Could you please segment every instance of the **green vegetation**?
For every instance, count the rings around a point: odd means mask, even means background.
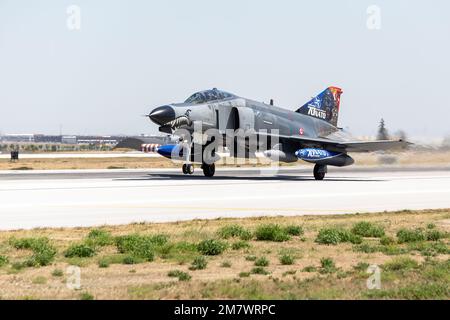
[[[114,239],[110,233],[104,230],[98,229],[95,229],[91,230],[87,237],[86,242],[89,245],[95,247],[102,247],[114,244]]]
[[[267,267],[268,266],[270,262],[269,261],[266,257],[261,257],[257,259],[254,263],[255,266],[263,267]]]
[[[344,243],[347,242],[355,244],[360,244],[362,241],[362,237],[358,235],[352,233],[346,230],[338,228],[324,228],[320,229],[315,241],[320,244],[332,245],[336,245],[340,243]]]
[[[403,243],[408,243],[413,242],[424,241],[426,240],[426,236],[422,229],[409,230],[407,229],[402,229],[397,232],[397,235],[398,243],[402,244]]]
[[[426,232],[426,237],[427,241],[438,241],[447,237],[447,234],[443,232],[441,232],[437,230],[431,230]]]
[[[364,262],[359,262],[357,265],[353,266],[353,269],[360,272],[366,272],[370,266],[368,263]]]
[[[333,273],[337,271],[334,260],[330,258],[322,258],[320,261],[321,265],[321,269],[319,271],[320,273],[325,274]]]
[[[78,257],[81,258],[87,258],[92,257],[96,254],[96,250],[92,247],[84,243],[80,243],[82,244],[73,244],[65,251],[64,256],[68,258]]]
[[[247,261],[251,261],[253,262],[257,260],[257,257],[254,255],[249,255],[245,257],[246,262]]]
[[[283,265],[290,265],[294,264],[295,260],[294,256],[293,256],[289,254],[282,254],[280,257],[280,263]]]
[[[1,255],[0,256],[0,267],[4,266],[4,265],[8,264],[9,260],[7,256]]]
[[[264,241],[283,242],[287,241],[291,239],[291,236],[287,233],[286,229],[283,228],[276,224],[266,224],[264,225],[258,226],[258,227],[255,232],[256,239],[259,241]]]
[[[250,243],[246,241],[237,241],[232,244],[232,250],[234,250],[249,249],[251,247]]]
[[[353,234],[363,237],[381,238],[381,237],[385,236],[385,232],[384,228],[378,225],[366,221],[362,221],[357,223],[353,226],[353,227],[351,231]]]
[[[240,272],[239,275],[240,278],[245,278],[250,277],[250,273],[248,272]]]
[[[315,272],[317,271],[317,267],[315,266],[307,266],[303,268],[302,271],[302,272],[306,272],[310,273]]]
[[[187,281],[191,280],[191,276],[187,273],[179,270],[172,270],[174,271],[170,271],[168,274],[169,277],[178,278],[179,281]]]
[[[227,261],[224,261],[221,265],[222,268],[231,268],[232,266],[231,262]]]
[[[205,240],[199,243],[197,247],[198,251],[204,255],[213,256],[219,255],[223,253],[227,248],[228,247],[227,243],[222,241],[213,239],[208,239],[210,240]]]
[[[267,275],[271,273],[269,272],[263,267],[255,267],[251,270],[251,274],[263,275]]]
[[[386,246],[395,244],[395,239],[391,237],[386,236],[382,236],[384,237],[381,237],[380,242],[381,245]]]
[[[17,249],[25,249],[33,251],[33,255],[24,261],[15,265],[17,268],[20,263],[23,266],[33,267],[40,266],[45,266],[50,265],[53,261],[57,252],[55,248],[51,245],[49,239],[45,237],[39,238],[26,238],[18,239],[12,238],[8,241],[10,245]]]
[[[118,237],[116,238],[115,242],[117,249],[120,253],[126,254],[135,258],[135,261],[141,260],[146,261],[153,261],[157,248],[160,248],[167,244],[168,240],[168,236],[162,235],[151,236],[145,235],[134,234]]]
[[[219,229],[218,234],[221,238],[226,239],[238,237],[239,238],[246,241],[251,240],[253,236],[251,232],[248,230],[239,225],[234,224],[232,225],[228,225],[223,227]]]
[[[189,269],[194,271],[195,270],[202,270],[206,269],[207,265],[207,261],[205,257],[201,256],[197,256],[192,263],[190,268]]]
[[[102,259],[98,261],[98,264],[99,268],[108,268],[110,265],[110,261],[109,263],[108,259]]]
[[[294,225],[289,225],[285,227],[284,226],[284,231],[288,234],[292,236],[302,236],[304,233],[303,227]]]
[[[94,300],[94,296],[91,294],[87,292],[83,292],[85,293],[81,293],[80,296],[80,300]]]
[[[415,269],[419,267],[418,263],[414,260],[408,257],[398,257],[393,260],[383,265],[383,270],[388,271],[393,271],[406,270]]]
[[[54,269],[52,272],[52,276],[55,277],[62,277],[64,274],[62,270],[60,269]]]

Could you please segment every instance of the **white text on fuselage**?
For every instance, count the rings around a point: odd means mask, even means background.
[[[308,106],[309,110],[308,111],[308,115],[318,118],[322,119],[326,119],[326,112],[322,110],[318,109],[314,107]]]

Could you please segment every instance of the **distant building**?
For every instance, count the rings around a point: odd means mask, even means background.
[[[78,140],[77,141],[77,136],[62,136],[60,140],[62,144],[77,144]]]
[[[6,142],[13,142],[18,143],[23,142],[23,143],[27,142],[30,143],[35,142],[34,138],[34,134],[5,134],[2,138],[3,141]]]

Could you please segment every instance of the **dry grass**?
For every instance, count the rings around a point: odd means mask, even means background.
[[[250,249],[233,250],[229,249],[221,255],[207,258],[208,264],[206,270],[190,271],[189,266],[198,253],[176,254],[164,257],[158,254],[155,261],[133,265],[113,264],[106,268],[99,268],[98,261],[105,257],[120,257],[114,245],[101,248],[94,258],[65,258],[63,252],[72,243],[81,241],[90,233],[90,228],[56,229],[41,229],[0,232],[0,255],[7,256],[10,263],[0,268],[0,297],[4,299],[79,299],[82,292],[88,292],[98,299],[197,299],[212,298],[221,299],[246,298],[257,299],[276,298],[342,298],[353,299],[366,298],[369,293],[365,286],[367,275],[353,272],[353,267],[359,263],[383,265],[394,257],[378,252],[369,254],[355,251],[352,244],[340,244],[336,246],[319,245],[314,241],[320,228],[334,226],[349,228],[358,221],[369,221],[383,226],[389,236],[393,236],[401,228],[424,228],[433,223],[440,231],[450,231],[450,210],[436,210],[432,211],[387,213],[339,216],[277,217],[221,220],[155,224],[138,224],[102,227],[114,236],[133,234],[167,234],[171,243],[185,242],[196,243],[205,239],[217,237],[217,230],[225,225],[236,224],[253,231],[261,224],[274,223],[282,225],[301,225],[305,231],[305,235],[280,243],[250,240]],[[51,266],[15,270],[11,265],[29,255],[30,251],[13,249],[8,243],[9,238],[38,237],[49,237],[59,253]],[[81,290],[71,290],[66,287],[67,276],[57,277],[52,275],[55,269],[65,270],[71,263],[81,266]],[[239,278],[240,272],[250,272],[255,263],[244,258],[250,255],[266,257],[271,262],[266,269],[271,275],[252,275],[247,278]],[[320,267],[320,260],[324,257],[331,257],[340,271],[331,275],[322,275],[317,272],[308,273],[301,271],[308,266]],[[390,276],[383,281],[387,288],[413,284],[422,281],[421,274],[412,273],[407,277]],[[190,282],[181,282],[166,275],[172,270],[186,271],[193,277]],[[282,265],[278,259],[283,252],[295,256],[294,265]],[[427,259],[419,253],[411,251],[404,255],[422,263]],[[438,261],[449,259],[449,254],[441,254],[431,259]],[[223,262],[229,262],[231,267],[223,267]],[[447,274],[444,284],[448,285],[450,280]],[[238,240],[227,239],[229,245]],[[369,244],[378,240],[366,239]],[[448,248],[449,243],[447,238],[445,242]]]

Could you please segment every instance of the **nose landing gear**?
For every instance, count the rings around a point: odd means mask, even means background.
[[[194,166],[191,164],[183,164],[182,169],[183,174],[188,175],[188,174],[191,175],[194,173]]]
[[[326,165],[322,165],[316,164],[314,168],[314,178],[319,181],[320,181],[324,179],[327,172],[327,167]]]

